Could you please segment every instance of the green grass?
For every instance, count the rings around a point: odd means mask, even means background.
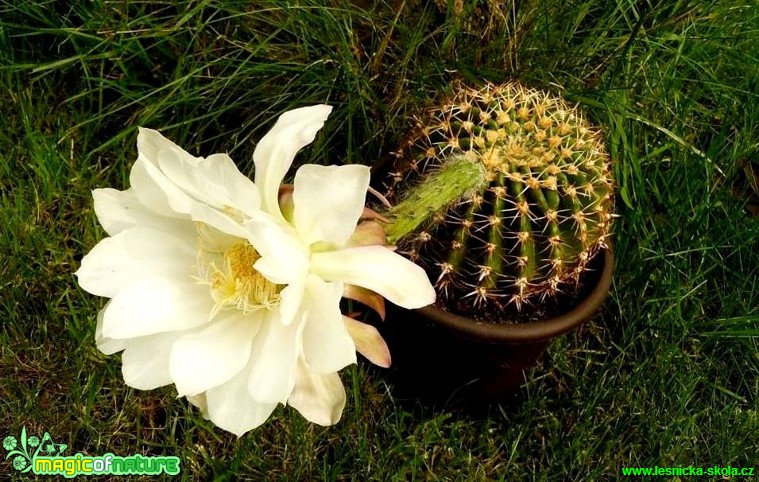
[[[0,2],[0,431],[0,435],[47,432],[69,445],[69,453],[178,455],[185,480],[337,480],[618,480],[621,466],[759,466],[759,219],[746,208],[754,195],[745,166],[759,160],[759,7],[753,1],[731,1],[531,0],[507,3],[465,1],[463,11],[439,10],[434,2],[400,1],[267,2],[110,2]],[[119,356],[104,357],[94,346],[95,314],[104,302],[80,290],[73,275],[82,256],[104,235],[92,212],[91,190],[101,186],[126,187],[135,152],[136,126],[155,127],[193,153],[229,152],[246,174],[251,174],[254,145],[283,110],[324,101],[336,108],[316,142],[299,156],[298,162],[362,163],[374,166],[375,185],[415,115],[455,82],[513,81],[563,94],[603,128],[614,160],[619,192],[614,242],[618,265],[612,295],[592,324],[556,342],[512,405],[495,406],[483,417],[399,403],[379,370],[362,363],[343,371],[349,401],[341,424],[328,429],[308,424],[292,409],[278,409],[269,423],[239,439],[214,427],[168,388],[141,393],[122,384]],[[0,478],[15,477],[9,463],[1,461]]]

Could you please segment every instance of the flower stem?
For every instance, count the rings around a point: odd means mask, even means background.
[[[436,214],[441,212],[451,204],[474,195],[487,184],[487,177],[485,168],[481,163],[463,156],[451,157],[440,169],[426,177],[422,182],[407,192],[402,201],[388,211],[390,222],[386,227],[387,239],[390,244],[395,244],[409,234],[413,232]]]

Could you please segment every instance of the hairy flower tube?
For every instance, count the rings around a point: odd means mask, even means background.
[[[129,190],[97,189],[93,192],[96,216],[108,235],[85,256],[76,274],[83,290],[111,299],[99,313],[96,332],[97,347],[106,355],[122,351],[122,372],[127,385],[145,390],[171,384],[218,426],[239,436],[265,422],[278,404],[290,405],[315,424],[330,425],[339,421],[345,404],[345,392],[337,371],[356,361],[356,350],[378,365],[388,366],[391,359],[386,345],[375,328],[342,315],[339,304],[343,295],[364,301],[381,311],[379,295],[405,308],[418,308],[433,303],[435,294],[425,272],[384,245],[384,233],[376,222],[366,219],[365,201],[369,182],[369,167],[357,165],[336,166],[304,165],[297,170],[292,187],[281,184],[298,151],[313,140],[332,109],[327,105],[318,105],[285,112],[254,149],[255,183],[242,174],[228,155],[218,153],[202,159],[192,156],[154,130],[140,129],[137,141],[138,157],[131,170]]]

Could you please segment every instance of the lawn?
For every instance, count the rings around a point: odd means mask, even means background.
[[[68,446],[67,454],[178,455],[184,480],[619,480],[622,467],[759,467],[759,4],[752,1],[525,0],[516,2],[387,0],[283,1],[15,1],[0,4],[0,436],[47,433]],[[516,81],[563,96],[602,130],[613,160],[618,190],[614,236],[616,271],[611,295],[592,323],[556,341],[512,401],[475,416],[450,407],[433,407],[396,398],[384,372],[362,360],[341,373],[349,397],[342,421],[331,428],[309,424],[295,410],[280,407],[266,424],[240,438],[214,427],[170,387],[143,392],[124,386],[119,355],[103,356],[94,345],[95,318],[105,301],[80,290],[73,275],[84,255],[105,235],[93,214],[91,190],[101,187],[127,188],[138,126],[156,128],[195,155],[229,152],[242,172],[252,176],[255,144],[286,109],[328,102],[335,109],[314,143],[299,154],[297,163],[372,165],[373,183],[380,188],[393,152],[424,108],[452,91],[454,84]],[[7,461],[0,461],[0,478],[23,480]]]

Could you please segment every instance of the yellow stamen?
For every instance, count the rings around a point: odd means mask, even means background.
[[[261,257],[253,246],[244,241],[240,241],[227,248],[223,253],[223,263],[221,267],[212,262],[208,263],[209,271],[207,281],[211,288],[211,295],[215,302],[212,317],[222,309],[232,307],[236,308],[246,313],[262,309],[276,309],[279,305],[281,297],[280,292],[282,287],[268,280],[252,266]]]

